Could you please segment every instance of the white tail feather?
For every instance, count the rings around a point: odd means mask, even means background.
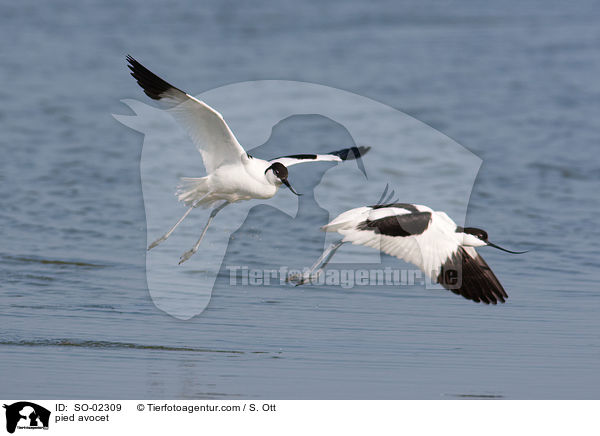
[[[176,194],[178,196],[178,200],[183,202],[188,206],[198,206],[203,204],[206,202],[204,201],[197,202],[200,200],[209,192],[207,177],[197,178],[189,178],[185,177],[181,178],[181,182],[177,189]]]

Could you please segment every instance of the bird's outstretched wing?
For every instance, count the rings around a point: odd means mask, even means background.
[[[359,146],[361,147],[353,147],[335,151],[324,154],[301,154],[278,157],[269,161],[271,163],[278,162],[287,167],[301,163],[325,161],[330,161],[341,162],[341,161],[358,159],[368,152],[371,147]]]
[[[203,102],[173,86],[150,71],[128,54],[127,59],[131,73],[146,95],[160,103],[185,129],[200,152],[206,169],[210,173],[220,166],[229,163],[235,164],[246,158],[246,153],[223,118],[221,114]]]
[[[477,302],[481,301],[487,304],[500,302],[504,303],[508,296],[504,289],[495,275],[485,261],[476,251],[473,247],[459,247],[455,253],[445,261],[437,278],[438,282],[447,289],[468,299]]]

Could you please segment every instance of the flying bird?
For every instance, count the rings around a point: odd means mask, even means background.
[[[372,247],[417,266],[429,277],[454,293],[473,301],[489,304],[504,303],[508,296],[504,289],[486,262],[476,251],[476,247],[489,246],[514,254],[526,253],[507,250],[489,241],[487,233],[482,229],[458,226],[446,213],[434,210],[422,205],[403,203],[390,203],[356,208],[343,213],[321,228],[328,232],[337,232],[344,236],[341,240],[333,244],[326,250],[309,271],[301,275],[290,275],[287,280],[299,285],[315,280],[339,248],[346,242]]]
[[[128,54],[126,59],[132,75],[148,97],[158,101],[187,132],[201,154],[207,175],[199,178],[183,178],[177,192],[178,197],[188,208],[184,214],[169,231],[149,245],[148,250],[152,249],[168,238],[194,208],[201,206],[213,208],[196,244],[182,255],[179,264],[183,263],[196,253],[211,222],[220,210],[232,203],[253,199],[267,199],[273,197],[282,184],[288,187],[294,194],[299,195],[292,187],[288,180],[288,167],[301,163],[327,161],[341,161],[358,159],[368,151],[370,147],[352,147],[323,154],[301,154],[279,157],[268,161],[253,157],[242,148],[221,114],[202,101],[173,86],[150,71]]]

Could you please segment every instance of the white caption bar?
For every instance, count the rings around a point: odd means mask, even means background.
[[[220,434],[269,435],[352,434],[460,435],[495,436],[540,434],[551,435],[596,435],[600,433],[596,412],[600,405],[599,401],[343,401],[279,401],[259,400],[237,401],[202,400],[145,400],[109,401],[85,400],[69,401],[37,400],[1,400],[5,407],[0,424],[10,433],[21,436],[58,434],[63,435],[150,434]]]

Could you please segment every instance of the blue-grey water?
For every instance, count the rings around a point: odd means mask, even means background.
[[[0,123],[2,127],[0,167],[0,398],[276,398],[281,399],[598,398],[600,345],[599,237],[600,119],[600,11],[595,2],[419,2],[171,2],[167,3],[89,0],[75,4],[67,1],[3,3],[0,7]],[[119,100],[127,98],[148,102],[127,72],[123,58],[129,52],[176,84],[196,94],[236,82],[271,79],[312,82],[357,93],[397,108],[453,139],[483,160],[469,202],[467,223],[485,228],[499,245],[533,251],[517,257],[489,249],[480,250],[510,294],[507,304],[492,307],[474,304],[445,291],[414,286],[333,287],[229,286],[229,270],[221,269],[207,310],[188,320],[176,319],[155,306],[146,279],[146,220],[140,171],[143,135],[120,124],[110,114],[132,114]],[[329,218],[324,206],[311,195],[302,198],[296,220],[264,205],[257,206],[231,241],[226,259],[232,264],[273,267],[286,260],[295,266],[310,265],[321,253],[323,236],[316,230]],[[280,149],[294,153],[349,140],[343,127],[316,115],[287,119],[260,150],[266,158]],[[409,156],[423,144],[394,141],[377,145],[365,159],[372,174],[383,174],[394,184],[401,201],[426,202],[402,187],[410,178],[398,169],[400,161],[432,175],[430,188],[435,188],[436,173],[452,178],[452,170],[430,167]],[[356,182],[357,172],[337,170],[329,182],[349,208],[376,201],[342,193],[339,187]],[[315,167],[296,174],[297,190],[309,192],[324,169]],[[193,260],[210,255],[210,243]],[[402,265],[400,261],[384,257],[384,265]],[[176,255],[190,247],[169,245]]]

